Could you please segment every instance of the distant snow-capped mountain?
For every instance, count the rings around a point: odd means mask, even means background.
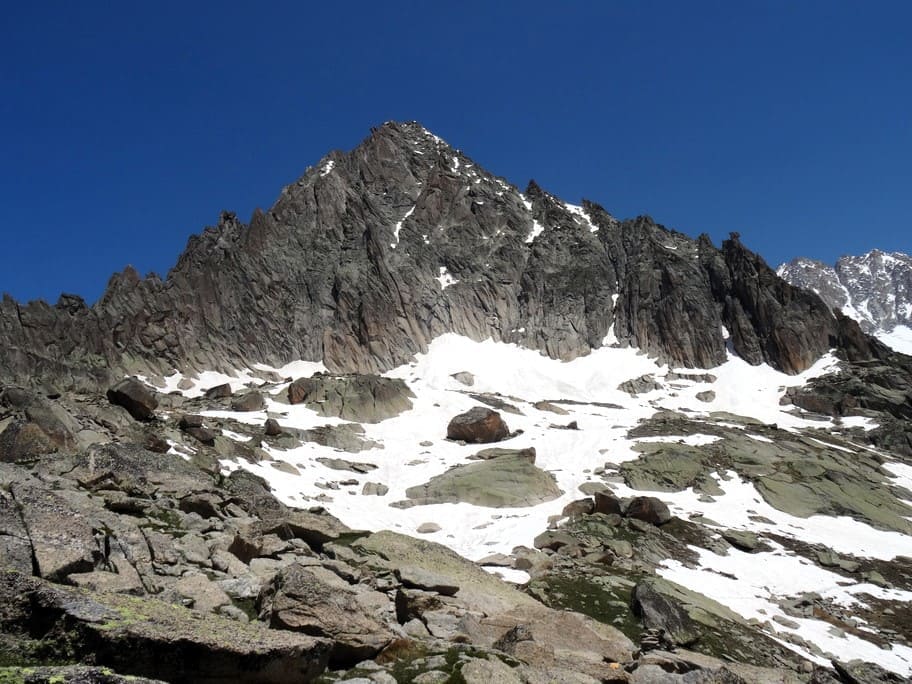
[[[912,256],[899,252],[886,253],[877,249],[860,256],[842,256],[833,267],[816,260],[800,257],[778,267],[777,274],[792,284],[815,292],[828,304],[858,321],[863,330],[873,334],[898,351],[912,354]]]

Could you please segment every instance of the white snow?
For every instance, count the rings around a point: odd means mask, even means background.
[[[395,249],[399,242],[399,235],[403,224],[408,217],[411,216],[415,209],[415,206],[410,208],[396,224],[394,228],[394,242],[389,245]]]
[[[671,369],[633,348],[604,347],[566,363],[511,344],[471,340],[453,333],[436,338],[425,353],[385,375],[405,380],[415,395],[412,409],[380,423],[364,425],[365,437],[383,446],[354,454],[342,454],[311,442],[286,451],[266,448],[273,459],[294,465],[300,475],[281,472],[268,462],[222,461],[225,470],[242,467],[266,478],[282,502],[299,506],[322,505],[349,526],[359,529],[389,529],[412,535],[421,523],[434,522],[442,529],[422,537],[439,542],[472,559],[509,552],[517,545],[529,546],[566,504],[580,497],[579,487],[585,483],[606,483],[593,471],[639,457],[634,446],[659,440],[706,446],[718,438],[705,434],[629,439],[626,432],[660,409],[686,411],[697,419],[713,411],[727,411],[792,430],[822,425],[789,412],[794,407],[778,405],[785,389],[837,368],[838,361],[828,354],[801,375],[789,376],[765,366],[752,366],[734,356],[712,370],[716,383],[664,381],[669,371],[685,373],[694,369]],[[526,508],[486,508],[464,503],[414,506],[402,509],[389,505],[405,499],[406,490],[462,463],[482,447],[445,441],[446,425],[453,416],[478,404],[451,374],[467,370],[475,377],[472,393],[498,393],[523,414],[502,413],[510,428],[523,433],[497,445],[509,448],[536,447],[536,465],[553,474],[563,494],[553,501]],[[845,579],[806,563],[775,544],[772,553],[718,555],[698,549],[699,566],[691,569],[668,560],[661,571],[664,576],[719,600],[743,616],[765,620],[780,613],[775,597],[812,589],[842,603],[857,601],[860,593],[910,600],[912,596],[861,584],[839,585]],[[847,517],[813,516],[801,519],[773,508],[764,501],[754,486],[732,472],[714,475],[723,494],[707,498],[693,491],[655,493],[681,518],[699,514],[728,528],[781,534],[847,554],[888,560],[897,555],[912,556],[912,537],[875,528]],[[825,651],[867,658],[901,673],[912,673],[909,649],[881,650],[857,637],[836,637],[819,620],[799,620],[799,633]],[[207,412],[259,425],[269,414],[286,427],[303,428],[345,422],[320,416],[303,405],[291,405],[269,399],[265,413]],[[366,474],[333,471],[316,461],[325,455],[372,463],[378,468]],[[648,374],[653,375],[664,387],[635,397],[617,389],[619,383]],[[898,486],[912,486],[912,467],[887,460],[886,466]],[[305,363],[273,370],[296,378],[322,369],[321,364]],[[197,393],[229,376],[203,373],[189,393]],[[382,483],[390,489],[383,497],[359,494],[366,482]],[[557,415],[532,406],[541,399],[559,403],[570,415]],[[486,568],[513,582],[528,581],[525,573],[499,568]],[[612,479],[611,485],[620,497],[641,494]],[[442,267],[438,279],[444,289],[457,281]],[[695,395],[710,386],[716,394],[711,402],[699,401]],[[243,384],[256,378],[240,372],[230,382]],[[766,628],[772,635],[790,630],[776,623]],[[580,430],[553,429],[575,419]],[[720,572],[733,573],[739,580],[729,581]],[[283,383],[272,391],[278,395],[287,389]],[[340,485],[341,480],[355,480],[356,485]]]
[[[590,232],[594,233],[598,231],[598,227],[594,225],[586,211],[581,206],[564,203],[564,207],[572,214],[576,217],[577,222],[588,228]]]
[[[445,267],[439,267],[439,276],[435,279],[440,283],[441,289],[445,289],[459,282],[459,281],[452,276]]]
[[[879,333],[877,335],[878,339],[882,342],[895,350],[905,354],[912,355],[912,328],[904,325],[898,325],[892,331]]]
[[[320,174],[321,178],[327,176],[333,169],[336,163],[332,160],[328,160],[325,164],[321,170]]]
[[[537,220],[533,220],[533,226],[532,230],[524,242],[528,243],[532,243],[544,230],[544,228]]]

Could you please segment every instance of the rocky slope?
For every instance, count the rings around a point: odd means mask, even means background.
[[[877,249],[860,256],[842,256],[834,267],[806,258],[797,258],[778,267],[777,274],[794,285],[815,292],[831,307],[858,321],[864,331],[879,336],[889,344],[894,341],[889,334],[898,328],[912,329],[912,256],[898,252],[886,253]],[[910,341],[904,346],[896,346],[897,351],[912,352],[912,336],[907,336]]]
[[[633,347],[686,367],[705,367],[724,361],[728,330],[734,350],[752,364],[765,362],[790,373],[800,372],[853,331],[851,322],[833,318],[821,300],[783,282],[734,235],[718,249],[704,236],[696,241],[657,225],[648,216],[620,222],[596,204],[568,205],[531,182],[524,193],[489,173],[415,123],[387,123],[350,153],[333,152],[284,190],[274,206],[245,223],[225,212],[217,225],[192,238],[166,279],[139,276],[131,267],[113,276],[103,297],[90,309],[79,297],[63,295],[54,307],[40,301],[22,305],[6,296],[0,305],[0,372],[6,380],[50,382],[59,387],[107,387],[112,372],[229,369],[261,362],[279,365],[298,359],[321,361],[335,371],[383,371],[404,362],[445,332],[517,343],[561,359],[572,359],[610,342]],[[879,353],[866,342],[852,353],[865,359]]]

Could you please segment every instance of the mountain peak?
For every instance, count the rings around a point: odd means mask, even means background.
[[[795,285],[815,292],[830,306],[857,320],[866,332],[879,335],[889,333],[899,326],[912,327],[912,256],[899,252],[887,252],[877,248],[859,256],[847,255],[840,257],[834,267],[815,260],[800,257],[780,266],[777,271],[781,277]]]
[[[593,202],[570,205],[530,181],[526,196],[455,149],[417,122],[390,122],[376,128],[350,152],[331,152],[283,191],[274,205],[245,224],[229,211],[220,215],[218,225],[192,237],[166,280],[143,278],[128,270],[112,278],[107,292],[91,310],[75,307],[64,321],[43,310],[23,320],[15,306],[0,308],[0,330],[11,343],[0,349],[0,369],[17,380],[66,366],[74,383],[98,370],[160,373],[170,369],[231,369],[260,362],[278,366],[297,360],[321,361],[332,371],[384,371],[409,361],[445,332],[518,344],[567,361],[608,343],[634,347],[676,366],[711,367],[727,359],[723,327],[731,332],[733,349],[752,364],[767,363],[791,373],[801,371],[834,345],[840,331],[829,311],[816,298],[808,299],[775,277],[761,260],[740,243],[729,242],[719,251],[708,240],[695,241],[642,218],[619,222]],[[749,283],[760,272],[763,288]]]

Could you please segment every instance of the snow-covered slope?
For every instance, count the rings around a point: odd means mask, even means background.
[[[842,256],[833,267],[811,259],[798,258],[777,268],[778,275],[793,284],[817,293],[826,303],[858,321],[865,331],[874,334],[891,347],[905,353],[912,353],[912,256],[899,252],[888,253],[875,250],[860,256]]]
[[[561,517],[562,508],[596,486],[609,486],[620,496],[642,495],[615,475],[618,465],[638,458],[642,445],[655,442],[699,446],[715,444],[719,428],[742,431],[759,445],[773,441],[749,427],[772,425],[783,434],[805,435],[820,427],[836,427],[779,402],[786,389],[833,370],[838,362],[828,355],[801,375],[789,376],[764,365],[752,366],[733,356],[710,373],[670,368],[630,348],[603,348],[570,362],[560,362],[510,344],[474,341],[450,333],[434,340],[427,353],[385,375],[404,380],[415,395],[413,409],[382,422],[364,425],[364,437],[381,445],[352,455],[307,441],[287,451],[263,445],[273,460],[253,463],[241,459],[221,461],[226,472],[241,467],[267,479],[281,499],[293,506],[321,505],[355,529],[390,529],[413,535],[430,528],[426,536],[475,561],[495,553],[509,554],[518,546],[532,546],[535,537]],[[807,657],[825,663],[829,655],[872,661],[903,675],[912,675],[912,649],[900,643],[884,650],[864,636],[864,626],[854,634],[840,633],[820,618],[791,619],[781,608],[783,598],[814,590],[838,606],[852,606],[871,597],[884,601],[912,602],[912,592],[876,586],[862,578],[848,579],[815,564],[775,541],[767,551],[749,554],[733,549],[726,556],[695,547],[700,562],[687,564],[668,558],[658,573],[720,602],[747,619],[758,618],[769,634]],[[526,508],[491,508],[464,503],[392,506],[406,499],[406,490],[464,462],[482,447],[445,440],[447,423],[454,415],[480,404],[470,394],[495,397],[519,410],[502,414],[516,435],[496,446],[517,449],[535,447],[537,466],[553,474],[563,494],[553,501]],[[780,536],[802,544],[816,544],[853,557],[889,560],[899,555],[912,556],[912,536],[876,527],[852,518],[818,515],[799,517],[768,505],[752,481],[722,469],[713,475],[721,492],[711,497],[694,490],[651,492],[665,501],[678,518],[706,520],[710,530],[733,529]],[[285,427],[305,429],[344,421],[319,415],[302,404],[290,405],[282,400],[288,383],[272,385],[264,412],[206,411],[205,415],[260,426],[267,417],[277,418]],[[707,433],[633,438],[629,431],[664,409],[707,422]],[[878,453],[895,482],[912,499],[912,468]],[[237,389],[251,381],[251,375],[198,377],[184,394],[196,397],[207,387],[229,379]],[[377,467],[366,474],[330,469],[317,459],[344,457]],[[619,384],[647,376],[655,388],[636,395],[618,388]],[[530,576],[516,569],[490,568],[511,581],[526,582]],[[875,428],[870,419],[846,417],[840,427]],[[361,493],[368,482],[389,488],[381,495]],[[282,374],[309,374],[318,366],[279,369]],[[849,442],[839,449],[872,454],[870,447]],[[475,379],[470,388],[452,376],[470,372]],[[176,388],[183,377],[178,374],[165,378],[169,389]],[[542,400],[562,408],[566,415],[543,409]],[[573,420],[579,429],[566,429]]]

